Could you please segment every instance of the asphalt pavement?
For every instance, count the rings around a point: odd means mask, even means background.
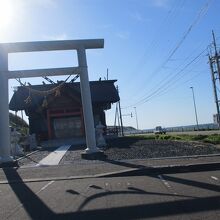
[[[19,168],[4,168],[0,169],[0,219],[78,219],[191,219],[220,219],[220,156],[217,155],[213,156],[203,156],[191,157],[136,160],[114,161],[110,160],[100,161],[92,161],[83,160],[77,163],[71,163],[63,165],[53,166],[46,166]]]
[[[210,171],[208,172],[201,172],[170,174],[156,174],[140,176],[116,177],[103,177],[65,180],[55,181],[57,180],[26,183],[20,182],[0,185],[0,193],[1,197],[0,208],[0,219],[98,219],[220,219],[220,171]],[[18,175],[14,169],[14,176]]]

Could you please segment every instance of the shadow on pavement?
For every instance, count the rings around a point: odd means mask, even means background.
[[[173,194],[171,193],[166,193],[150,192],[144,191],[146,190],[139,189],[135,187],[128,187],[128,190],[119,191],[121,190],[114,191],[110,191],[98,193],[86,198],[84,202],[79,206],[78,211],[80,211],[90,202],[96,199],[107,196],[116,195],[123,195],[127,194],[134,195],[151,195],[168,196],[173,196]],[[196,197],[181,195],[174,195],[177,197],[191,198],[195,198]]]
[[[134,187],[130,187],[126,190],[118,191],[106,191],[94,194],[86,198],[81,204],[76,212],[64,213],[56,213],[52,210],[22,181],[15,168],[9,172],[9,169],[4,169],[6,177],[13,175],[16,179],[20,179],[20,183],[12,184],[14,183],[8,183],[19,200],[22,206],[28,215],[30,219],[101,219],[131,219],[144,218],[161,217],[201,212],[208,211],[220,210],[219,201],[220,203],[220,196],[216,196],[200,198],[189,197],[182,195],[175,195],[178,198],[182,197],[183,199],[154,203],[137,205],[126,205],[126,200],[122,207],[117,207],[111,208],[107,207],[103,209],[82,210],[88,203],[93,202],[93,208],[96,202],[95,200],[101,197],[105,197],[111,195],[118,196],[123,202],[123,195],[127,194],[136,195],[144,195],[148,196],[152,195],[167,196],[174,196],[173,194],[153,192],[148,192]],[[182,179],[175,177],[166,176],[170,181],[179,182],[183,184],[219,192],[219,186],[190,180]],[[9,217],[14,218],[15,216],[20,219],[21,217],[17,212],[22,208],[19,205],[14,211],[13,209]],[[78,194],[78,191],[69,190],[65,191],[74,194]],[[61,187],[60,190],[64,190]]]
[[[220,209],[219,205],[220,195],[215,197],[194,199],[187,199],[177,201],[161,202],[162,203],[146,204],[120,207],[103,209],[92,210],[88,210],[79,212],[72,213],[68,213],[58,216],[64,219],[122,219],[132,219],[160,217],[171,216],[175,215],[188,214],[199,212],[219,210]]]
[[[198,188],[204,189],[217,192],[220,192],[220,187],[219,185],[215,185],[208,183],[201,182],[193,180],[185,179],[177,177],[165,175],[163,175],[164,178],[169,181],[182,184],[185,185],[192,186]]]
[[[11,174],[13,177],[21,181],[18,183],[12,183],[8,182],[11,188],[14,192],[19,200],[21,204],[32,220],[33,219],[47,219],[51,218],[54,214],[34,192],[23,182],[21,177],[20,177],[15,169],[3,169],[7,178],[10,178]],[[20,207],[17,207],[19,208],[11,212],[10,216],[8,216],[8,218],[13,217],[11,216],[17,212]]]

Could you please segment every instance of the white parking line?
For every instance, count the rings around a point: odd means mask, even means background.
[[[161,176],[163,175],[158,175],[159,178],[164,184],[166,186],[169,188],[171,188],[170,184]]]
[[[56,181],[51,181],[44,186],[37,192],[35,193],[38,194],[42,191],[44,190],[50,185]]]
[[[216,177],[214,176],[213,176],[210,177],[216,181],[220,180]]]
[[[58,165],[60,161],[63,157],[70,147],[72,145],[65,145],[63,146],[62,146],[58,148],[54,151],[44,158],[37,164],[36,165],[36,166],[40,166],[45,165],[45,166],[50,165],[48,166],[53,165]]]
[[[174,195],[178,195],[178,193],[176,193],[169,183],[167,183],[169,182],[165,180],[162,175],[158,175],[159,178],[168,189],[171,190]]]

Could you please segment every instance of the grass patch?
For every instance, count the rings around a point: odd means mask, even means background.
[[[156,134],[158,135],[132,135],[128,136],[129,138],[137,140],[174,140],[191,141],[197,141],[206,143],[219,144],[220,144],[220,136],[219,134],[203,135],[192,135],[184,134],[174,135],[170,134],[168,135],[164,134],[160,135]]]
[[[204,142],[209,143],[216,144],[220,144],[220,135],[215,134],[207,136],[204,140]]]

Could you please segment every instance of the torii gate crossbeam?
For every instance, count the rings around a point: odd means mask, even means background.
[[[62,75],[76,74],[80,74],[80,82],[81,94],[85,127],[86,135],[86,145],[87,143],[86,153],[91,154],[99,152],[99,150],[96,146],[95,132],[93,115],[88,73],[86,54],[86,49],[104,48],[104,39],[90,39],[88,40],[76,40],[54,41],[30,42],[8,43],[1,43],[0,46],[0,114],[0,163],[9,162],[12,160],[10,153],[10,143],[9,120],[8,90],[8,80],[15,78],[21,78]],[[45,69],[30,70],[8,71],[8,54],[11,53],[23,52],[46,51],[53,51],[55,50],[77,50],[78,62],[78,67],[63,68]]]

